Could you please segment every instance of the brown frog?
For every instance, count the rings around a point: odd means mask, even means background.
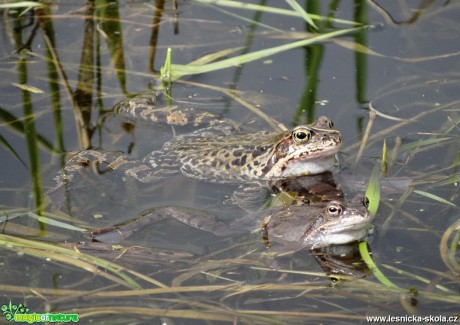
[[[176,207],[166,207],[149,210],[134,220],[111,227],[96,230],[92,232],[93,239],[104,242],[118,242],[131,235],[136,231],[154,221],[166,218],[173,218],[193,227],[207,231],[222,236],[248,233],[255,229],[262,230],[264,243],[274,251],[280,253],[289,253],[302,249],[312,249],[335,245],[345,244],[365,238],[370,227],[371,217],[367,210],[367,199],[355,199],[347,203],[338,201],[323,202],[315,205],[303,205],[268,209],[260,213],[249,215],[228,224],[218,221],[212,216],[201,211]]]

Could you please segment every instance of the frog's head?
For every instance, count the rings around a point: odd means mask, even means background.
[[[359,198],[347,203],[336,201],[330,201],[322,210],[316,221],[312,223],[306,231],[302,239],[305,245],[314,248],[344,244],[362,239],[366,236],[369,229],[372,218],[367,209],[368,203],[368,199],[364,197],[365,199]]]
[[[309,125],[299,126],[291,130],[282,133],[278,135],[272,155],[266,168],[267,172],[266,174],[267,178],[284,178],[312,174],[318,174],[332,169],[335,161],[335,156],[339,149],[342,143],[341,135],[339,131],[332,129],[332,123],[329,118],[322,116],[313,123]]]

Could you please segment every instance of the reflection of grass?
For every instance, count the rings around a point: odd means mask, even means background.
[[[23,98],[24,128],[24,134],[26,141],[28,151],[29,165],[29,170],[34,198],[34,207],[39,215],[43,214],[44,209],[44,199],[43,186],[41,176],[41,168],[38,144],[38,140],[35,124],[35,117],[33,111],[32,101],[30,92],[26,90],[23,90]],[[19,84],[27,84],[28,73],[27,66],[27,61],[21,58],[18,65]]]
[[[354,319],[363,320],[363,316],[357,315],[357,311],[344,308],[339,300],[344,297],[347,303],[350,299],[362,301],[366,307],[370,296],[375,304],[388,303],[388,296],[403,297],[407,292],[365,280],[347,281],[339,288],[340,295],[332,294],[325,276],[320,274],[307,274],[294,270],[289,270],[299,278],[299,282],[283,283],[268,279],[265,283],[258,285],[236,280],[244,277],[236,266],[250,267],[256,263],[248,259],[227,259],[213,263],[200,261],[193,270],[176,269],[172,268],[165,271],[171,273],[172,282],[175,286],[170,287],[157,283],[158,288],[141,288],[137,276],[133,271],[108,261],[69,250],[61,250],[50,244],[4,236],[0,244],[16,252],[61,262],[71,271],[87,270],[92,275],[102,276],[111,283],[126,286],[127,290],[111,291],[102,287],[98,293],[82,290],[62,290],[37,287],[33,288],[6,285],[2,282],[2,291],[21,297],[25,293],[32,297],[31,290],[35,294],[57,300],[61,298],[73,302],[80,296],[86,296],[89,302],[102,307],[79,307],[71,310],[89,318],[96,313],[125,313],[129,315],[231,321],[245,323],[284,323],[289,320],[301,323],[305,317],[330,320],[350,321]],[[401,204],[414,193],[436,199],[429,189],[436,187],[453,188],[460,179],[458,159],[443,170],[416,175],[417,186],[424,185],[428,187],[409,191],[401,196]],[[200,61],[189,64],[187,68],[202,73],[211,66],[221,69],[283,51],[291,46],[312,40],[303,39],[289,44],[287,48],[277,47],[227,60],[220,60],[236,49],[229,49],[203,57]],[[442,259],[452,273],[439,275],[452,283],[459,280],[452,275],[460,273],[458,259],[459,226],[456,222],[444,233],[440,247]],[[427,155],[434,149],[442,145],[451,145],[457,138],[448,134],[458,128],[458,121],[443,129],[444,135],[433,135],[432,138],[401,145],[398,151],[411,157],[417,153],[425,150]],[[318,302],[330,303],[332,299],[339,308],[334,312],[327,313],[289,310],[259,310],[257,303],[290,301],[311,303],[307,296]],[[369,136],[362,144],[363,151],[366,146],[375,146],[383,138],[429,114],[449,109],[456,110],[457,102],[441,107],[429,107],[424,113],[405,120],[397,120],[394,126],[380,132],[369,132]],[[248,101],[244,92],[186,81],[179,81],[192,86],[212,89],[227,95],[266,119],[276,129],[280,126]],[[439,294],[420,291],[419,295],[424,299],[436,303],[459,303],[458,296],[449,291]],[[141,298],[146,303],[171,303],[166,308],[120,307],[129,296],[136,300],[133,305],[138,305]],[[336,44],[370,55],[382,56],[363,46],[359,47],[353,42],[347,42],[342,39],[333,39]],[[410,273],[400,271],[405,267],[399,266],[398,271],[385,265],[381,266],[402,276],[413,279],[423,285],[427,280]],[[116,47],[123,45],[121,37],[109,49],[113,60],[122,58]],[[52,151],[52,146],[36,132],[34,141]],[[120,88],[124,87],[124,76],[119,74],[118,68],[123,70],[119,60],[115,65]],[[61,70],[59,59],[54,53],[45,58]],[[206,280],[214,272],[216,284],[206,284]],[[248,309],[243,311],[231,305],[238,298],[238,305]],[[105,37],[110,34],[103,28],[97,32]],[[265,272],[253,273],[259,279],[265,276]],[[371,198],[371,205],[377,201],[374,194],[368,194]],[[65,63],[66,69],[74,69],[75,65]],[[310,16],[316,21],[329,18]],[[50,80],[55,78],[56,72],[50,71]],[[373,175],[369,183],[369,188],[374,187]],[[121,32],[121,24],[111,32]],[[127,71],[133,75],[152,75]],[[103,66],[96,65],[98,71],[105,71]],[[106,18],[101,9],[100,22]],[[284,271],[270,270],[284,276]],[[437,202],[448,201],[438,196]],[[224,1],[229,4],[239,4],[235,1]],[[15,129],[24,134],[24,127]],[[355,150],[361,143],[347,149]],[[444,176],[440,172],[449,172],[450,176]],[[444,287],[433,286],[433,291]],[[203,1],[218,5],[217,2]],[[290,11],[290,15],[300,16]],[[226,277],[233,282],[225,282]],[[149,283],[156,284],[152,278]]]
[[[158,286],[151,288],[134,288],[129,286],[125,289],[111,287],[98,289],[92,286],[91,291],[77,289],[62,289],[58,290],[51,288],[16,286],[2,284],[3,294],[21,296],[23,292],[31,292],[40,297],[48,297],[50,303],[60,305],[60,312],[66,312],[64,303],[70,304],[73,312],[79,313],[81,318],[92,319],[96,317],[117,314],[122,318],[159,316],[169,318],[230,321],[238,319],[238,323],[261,324],[282,324],[288,322],[317,319],[324,321],[340,321],[365,320],[361,307],[368,311],[369,304],[376,305],[383,304],[391,306],[389,297],[398,301],[415,297],[423,301],[425,308],[433,304],[458,304],[460,299],[455,292],[443,290],[439,293],[414,289],[402,289],[373,282],[363,279],[344,281],[336,288],[331,288],[325,275],[315,272],[288,270],[295,275],[297,280],[286,283],[275,281],[257,284],[244,281],[226,280],[222,277],[215,283],[203,284],[203,273],[214,273],[220,276],[222,270],[227,271],[228,276],[233,277],[241,271],[241,266],[255,269],[258,265],[257,261],[235,258],[221,261],[198,262],[189,269],[196,269],[195,275],[186,283],[174,286]],[[292,303],[301,305],[311,302],[312,298],[319,307],[312,310],[304,308],[285,308]],[[350,300],[354,299],[356,308],[344,308],[342,304]],[[265,272],[284,274],[284,270],[276,270],[268,268]],[[174,270],[173,274],[179,277],[188,270]],[[83,303],[75,304],[81,297],[85,297]],[[328,306],[327,311],[320,306],[324,303]],[[265,305],[279,307],[268,309],[264,308]],[[334,305],[329,303],[333,297]]]
[[[108,261],[73,250],[57,246],[53,244],[6,235],[0,235],[0,244],[5,248],[40,258],[52,260],[64,264],[68,265],[91,272],[95,275],[100,276],[106,279],[129,288],[140,288],[140,285],[132,278],[128,274],[134,275],[147,282],[162,287],[166,287],[159,282],[136,272],[120,266],[112,262]]]
[[[460,257],[459,259],[460,251],[460,220],[457,220],[454,224],[447,228],[441,240],[440,249],[441,257],[446,266],[451,270],[452,274],[458,276],[460,275]],[[453,239],[449,248],[448,242],[452,235],[453,233]]]
[[[301,123],[301,116],[306,116],[305,122],[309,123],[313,122],[315,115],[317,94],[319,86],[321,64],[323,61],[323,56],[325,52],[325,47],[321,44],[316,44],[311,46],[305,46],[305,56],[304,60],[305,64],[304,71],[305,69],[305,86],[295,114],[293,118],[293,126],[297,125]],[[309,11],[319,15],[320,9],[319,1],[309,1],[307,5]],[[319,22],[319,31],[328,30],[332,27],[329,20],[328,22]],[[307,25],[306,30],[310,32],[312,31],[311,25]]]

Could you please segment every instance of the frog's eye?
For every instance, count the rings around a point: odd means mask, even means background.
[[[329,204],[328,208],[327,206],[327,210],[329,214],[329,215],[334,217],[340,215],[342,212],[342,207],[338,204]]]
[[[311,131],[305,128],[301,128],[293,131],[293,138],[296,143],[304,143],[308,142],[311,136]]]
[[[369,199],[365,196],[363,198],[363,204],[366,209],[368,208],[370,203]]]

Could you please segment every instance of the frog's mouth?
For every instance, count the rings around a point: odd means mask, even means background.
[[[358,216],[354,218],[350,218],[346,221],[342,220],[333,224],[327,224],[322,226],[315,231],[304,238],[304,244],[309,246],[312,248],[319,248],[334,245],[341,245],[360,240],[366,236],[371,227],[369,218],[361,216]]]
[[[339,148],[335,146],[327,150],[310,151],[312,150],[296,153],[292,153],[278,160],[266,175],[267,179],[276,178],[283,178],[308,175],[311,174],[319,174],[331,170],[335,163],[335,156],[337,153]]]
[[[351,232],[355,231],[356,230],[366,229],[370,226],[369,219],[364,217],[363,217],[359,216],[361,217],[352,218],[354,219],[347,221],[342,220],[340,224],[332,225],[327,226],[324,232],[330,235],[338,234],[350,231]]]
[[[284,168],[281,169],[281,176],[285,177],[301,175],[317,174],[325,172],[331,170],[335,163],[335,156],[339,149],[337,149],[326,152],[320,152],[312,154],[310,153],[301,153],[298,157],[293,157],[286,162]]]
[[[317,152],[307,151],[302,152],[296,156],[290,157],[290,160],[295,159],[300,159],[305,160],[303,159],[312,160],[318,158],[323,157],[326,159],[331,158],[337,154],[339,150],[339,147],[335,146],[325,151],[318,150]]]

